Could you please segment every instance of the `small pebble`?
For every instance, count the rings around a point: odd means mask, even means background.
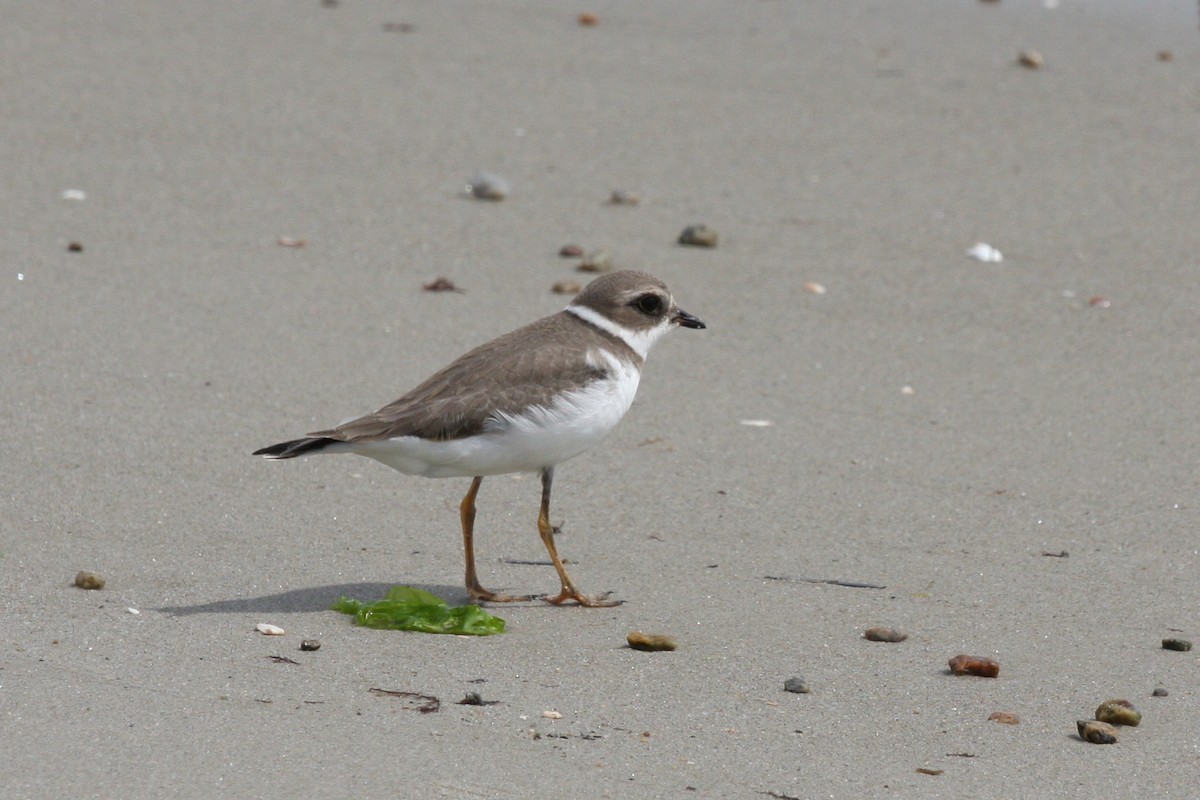
[[[808,682],[800,677],[793,677],[786,680],[783,687],[785,691],[793,693],[811,693],[811,688]]]
[[[1139,725],[1142,717],[1141,713],[1136,710],[1128,700],[1118,699],[1105,701],[1098,707],[1094,716],[1099,721],[1116,725],[1135,727]]]
[[[686,245],[712,248],[717,246],[718,236],[716,231],[703,224],[687,226],[681,233],[678,239],[679,244]]]
[[[293,248],[301,248],[307,245],[307,240],[299,238],[295,238],[286,236],[279,236],[277,240],[279,246]]]
[[[1159,687],[1160,688],[1155,688],[1152,692],[1152,697],[1165,697],[1169,695],[1169,693],[1167,689]]]
[[[574,244],[565,244],[560,248],[559,253],[560,257],[568,258],[581,257],[584,252],[581,246]]]
[[[630,648],[643,651],[673,651],[677,649],[677,643],[675,639],[667,635],[649,634],[634,631],[627,635],[627,643]]]
[[[62,194],[62,198],[66,200],[78,201],[82,201],[86,199],[86,192],[78,189],[65,189]]]
[[[578,24],[585,27],[593,27],[599,24],[599,18],[596,14],[584,12],[578,15]]]
[[[285,632],[283,628],[269,623],[259,623],[254,627],[257,631],[265,635],[270,635],[274,636],[283,635]]]
[[[423,290],[430,292],[450,292],[465,293],[464,290],[458,288],[452,280],[444,277],[437,277],[432,281],[422,286]]]
[[[1157,52],[1157,57],[1160,62],[1170,62],[1174,59],[1174,55],[1172,51],[1166,50]]]
[[[500,176],[489,173],[481,172],[471,178],[466,187],[469,194],[478,199],[497,201],[504,199],[512,192],[509,182]]]
[[[67,246],[67,250],[70,252],[82,252],[84,248],[83,244],[77,241],[71,241]]]
[[[998,676],[1001,667],[998,662],[990,658],[965,655],[961,654],[950,659],[948,663],[950,669],[956,675],[973,675],[983,677],[994,678]]]
[[[1020,721],[1018,716],[1011,712],[1001,712],[993,712],[988,716],[989,721],[995,721],[1004,724],[1013,725],[1017,725]]]
[[[1041,54],[1035,50],[1028,49],[1020,51],[1017,61],[1022,66],[1031,69],[1038,69],[1044,66],[1044,60]]]
[[[978,242],[966,251],[967,256],[977,261],[984,263],[999,263],[1003,261],[1003,255],[999,250],[986,243]]]
[[[1192,642],[1187,640],[1172,638],[1162,639],[1162,648],[1174,651],[1186,652],[1192,650]]]
[[[541,713],[543,718],[555,720],[562,719],[563,715],[559,712],[554,710],[545,710]]]
[[[103,589],[106,583],[105,579],[101,576],[95,573],[88,571],[79,571],[75,577],[74,581],[74,585],[80,588],[88,590],[98,590]]]
[[[132,607],[127,607],[126,610],[129,614],[137,616],[141,614],[140,610]]]
[[[907,639],[907,634],[895,629],[881,626],[877,626],[866,629],[863,634],[863,638],[871,641],[896,643],[901,642]]]
[[[321,646],[321,642],[319,640],[311,639],[305,639],[300,642],[299,649],[302,651],[313,652],[319,650]]]
[[[1077,725],[1078,733],[1083,740],[1094,744],[1115,744],[1118,740],[1118,733],[1116,728],[1110,724],[1095,720],[1078,720]]]
[[[610,271],[613,267],[611,254],[607,250],[599,249],[587,255],[578,266],[577,270],[582,272],[597,273]]]
[[[575,281],[558,281],[553,284],[551,288],[554,293],[561,294],[567,294],[574,295],[579,293],[582,289],[582,285]]]
[[[1110,300],[1101,296],[1094,296],[1089,298],[1088,303],[1090,307],[1106,308],[1110,308],[1112,304]]]
[[[804,283],[802,288],[805,292],[816,295],[824,295],[827,291],[826,287],[819,283],[810,281]]]
[[[637,205],[641,202],[639,195],[621,190],[613,190],[606,204],[613,205],[625,205],[630,206]]]

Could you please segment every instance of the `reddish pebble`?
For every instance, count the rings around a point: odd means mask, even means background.
[[[981,677],[995,678],[999,675],[1000,666],[998,662],[990,658],[966,655],[960,654],[950,659],[948,663],[950,669],[956,675],[973,675]]]
[[[588,27],[593,27],[599,24],[599,17],[592,13],[585,12],[580,14],[578,17],[578,22],[581,26]]]
[[[573,244],[567,244],[562,246],[559,251],[559,256],[567,258],[581,257],[584,252],[581,246]]]
[[[1020,724],[1019,718],[1016,714],[1009,712],[993,712],[988,717],[989,721],[995,721],[1003,724],[1014,725]]]
[[[423,285],[423,290],[431,292],[457,292],[462,293],[463,291],[456,286],[453,281],[444,277],[439,277],[429,283]]]
[[[1107,308],[1111,307],[1111,301],[1101,296],[1092,296],[1088,302],[1090,307]]]

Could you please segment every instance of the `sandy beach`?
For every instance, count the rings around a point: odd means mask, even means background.
[[[1164,651],[1163,638],[1200,639],[1200,179],[1200,21],[1195,1],[672,0],[650,3],[323,2],[0,2],[0,301],[4,456],[0,460],[0,798],[801,798],[1194,797],[1200,773],[1200,651]],[[403,584],[464,604],[458,504],[468,481],[415,479],[349,455],[268,464],[251,451],[381,407],[469,348],[565,305],[552,284],[589,279],[557,251],[568,242],[660,277],[708,330],[672,332],[650,355],[634,407],[606,442],[556,470],[558,543],[580,588],[624,600],[609,610],[526,603],[492,608],[509,626],[499,637],[458,637],[362,629],[328,608],[341,594],[369,600]],[[510,592],[556,591],[536,529],[538,478],[519,474],[484,481],[475,536],[483,583]],[[1145,716],[1109,747],[1083,742],[1075,726],[1110,698],[1128,698]],[[499,203],[471,199],[464,187],[481,169],[507,179],[512,193]],[[999,661],[998,678],[951,675],[946,660],[962,652]],[[673,635],[675,652],[639,653],[624,644],[631,630]],[[703,222],[721,236],[713,249],[677,245],[681,229]],[[435,714],[372,688],[438,698]],[[863,639],[878,624],[908,633],[898,644]],[[71,585],[80,569],[106,578],[99,592]],[[1003,253],[997,263],[967,257],[976,242]],[[638,196],[636,205],[607,203],[613,190]],[[439,276],[463,291],[424,291]],[[811,692],[784,691],[799,676]]]

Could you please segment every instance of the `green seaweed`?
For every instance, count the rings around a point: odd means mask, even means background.
[[[476,605],[451,607],[443,600],[430,592],[406,586],[394,586],[385,598],[370,604],[342,596],[332,605],[332,610],[355,616],[356,624],[375,629],[406,630],[429,633],[485,636],[505,632],[505,620],[488,614]]]

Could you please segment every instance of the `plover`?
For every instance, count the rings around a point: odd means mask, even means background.
[[[519,472],[539,472],[543,486],[537,528],[560,580],[561,592],[545,600],[558,605],[572,600],[584,606],[612,606],[617,602],[582,594],[574,585],[557,553],[550,518],[550,496],[555,466],[584,452],[606,436],[629,409],[638,386],[642,366],[653,344],[674,326],[703,329],[706,324],[677,306],[663,281],[637,271],[619,271],[604,276],[587,285],[563,310],[474,348],[397,400],[371,414],[254,452],[275,460],[320,453],[351,453],[372,458],[405,474],[429,477],[469,477],[473,479],[459,506],[464,545],[466,587],[472,600],[498,602],[531,600],[538,596],[509,596],[486,590],[480,583],[475,568],[473,535],[476,496],[484,477]]]

